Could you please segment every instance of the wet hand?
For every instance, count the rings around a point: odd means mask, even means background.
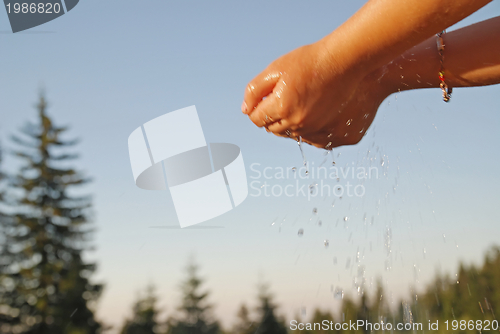
[[[349,137],[348,128],[352,134],[352,129],[363,123],[364,112],[347,107],[351,101],[363,76],[355,68],[343,68],[341,59],[335,59],[323,42],[319,42],[301,47],[281,57],[272,63],[246,86],[242,111],[247,114],[253,123],[260,127],[265,127],[270,131],[281,136],[315,138],[313,142],[320,142],[317,137],[326,134],[325,138],[331,138],[335,140],[331,147],[355,143],[355,136]]]

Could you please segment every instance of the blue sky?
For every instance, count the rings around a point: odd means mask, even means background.
[[[94,195],[97,250],[88,256],[100,263],[96,278],[107,283],[99,308],[100,318],[117,325],[127,315],[137,291],[151,282],[157,285],[163,309],[171,313],[178,299],[177,287],[190,254],[194,254],[210,287],[218,316],[229,325],[240,302],[254,303],[258,279],[269,281],[283,312],[290,318],[305,306],[338,307],[330,292],[332,284],[355,296],[353,283],[360,265],[365,267],[366,288],[380,276],[395,301],[413,285],[422,288],[437,269],[454,275],[459,260],[479,261],[489,245],[499,243],[500,227],[497,216],[500,115],[499,86],[456,90],[450,104],[442,103],[440,90],[421,90],[390,96],[382,105],[369,132],[359,145],[333,150],[337,167],[378,167],[380,178],[363,181],[366,191],[364,197],[322,198],[250,196],[235,210],[203,224],[224,228],[179,230],[159,227],[178,224],[169,192],[143,191],[134,185],[128,157],[127,138],[134,129],[155,117],[195,104],[208,142],[232,142],[241,148],[249,177],[256,176],[249,166],[260,162],[260,169],[301,167],[302,159],[296,143],[272,136],[254,126],[239,109],[245,84],[279,56],[303,44],[312,43],[332,31],[363,5],[363,1],[266,2],[118,1],[85,0],[63,17],[25,32],[11,34],[5,11],[0,12],[0,137],[2,145],[12,147],[7,138],[26,121],[35,117],[33,106],[42,87],[50,103],[49,113],[61,124],[71,124],[71,135],[81,139],[79,167],[95,180],[86,190]],[[457,25],[462,26],[492,17],[500,10],[500,4],[495,1]],[[323,151],[305,146],[306,159],[317,167],[324,161]],[[385,238],[389,228],[392,236],[389,258]],[[285,185],[296,180],[271,180],[271,184]],[[360,180],[347,177],[338,182],[343,185]],[[7,158],[6,167],[13,170],[15,163]],[[304,180],[305,185],[322,180]],[[304,236],[296,235],[302,227]]]

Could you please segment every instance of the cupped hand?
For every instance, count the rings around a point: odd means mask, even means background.
[[[366,75],[357,68],[342,66],[342,59],[334,56],[320,40],[319,42],[301,47],[281,57],[272,63],[248,84],[245,93],[242,111],[247,114],[253,123],[260,127],[265,127],[276,135],[294,138],[302,137],[304,141],[313,145],[329,149],[337,146],[355,144],[360,140],[371,123],[380,104],[388,94],[383,93],[377,80],[378,70]]]
[[[353,96],[356,88],[363,76],[357,73],[356,69],[343,67],[341,59],[335,59],[323,42],[319,42],[301,47],[281,57],[272,63],[248,84],[245,93],[242,109],[257,126],[266,128],[277,135],[289,134],[294,137],[300,136],[309,137],[325,132],[332,133],[336,138],[340,136],[339,131],[346,133],[342,129],[347,121],[351,117],[344,112],[346,106]]]
[[[338,117],[339,121],[337,127],[302,136],[302,141],[314,146],[321,148],[330,149],[344,145],[352,145],[356,144],[363,138],[372,122],[381,104],[390,94],[394,92],[394,86],[389,81],[390,75],[385,76],[387,71],[387,67],[382,67],[364,77],[354,90],[352,98],[342,107],[341,112]]]

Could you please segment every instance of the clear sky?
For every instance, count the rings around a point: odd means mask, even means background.
[[[365,193],[363,197],[307,196],[279,197],[253,196],[258,192],[251,188],[249,198],[237,208],[200,226],[222,226],[212,229],[172,229],[178,222],[169,192],[144,191],[135,186],[128,157],[127,138],[134,129],[159,115],[195,104],[208,142],[236,143],[242,150],[249,181],[266,182],[271,185],[296,185],[296,179],[254,179],[267,166],[274,172],[302,166],[302,159],[296,143],[272,136],[254,126],[239,110],[246,83],[279,56],[303,44],[314,42],[333,30],[363,5],[363,1],[297,1],[207,2],[179,1],[83,0],[71,12],[58,19],[25,32],[11,34],[6,13],[0,9],[0,139],[3,146],[12,147],[7,138],[26,121],[35,118],[34,106],[40,89],[44,88],[50,104],[49,112],[61,124],[71,124],[71,135],[81,138],[79,167],[95,180],[86,190],[94,195],[96,251],[87,256],[100,264],[95,279],[105,282],[106,288],[99,305],[99,317],[111,324],[118,325],[127,314],[138,291],[151,282],[157,286],[165,312],[173,311],[179,298],[177,287],[190,254],[199,262],[219,318],[230,324],[241,301],[254,305],[258,279],[270,282],[282,312],[290,318],[304,307],[308,312],[315,306],[336,308],[339,302],[331,293],[332,285],[353,296],[359,268],[363,265],[366,290],[380,277],[395,302],[413,286],[421,289],[437,270],[455,275],[459,260],[479,261],[489,245],[500,244],[498,213],[499,164],[500,86],[455,90],[451,103],[442,103],[440,90],[421,90],[390,96],[382,105],[370,130],[359,145],[333,150],[337,168],[376,168],[380,177],[363,180],[354,177],[298,179],[300,185],[327,184],[331,186],[364,185]],[[500,14],[500,3],[495,1],[457,25],[462,26]],[[305,153],[310,165],[320,166],[325,158],[323,151],[306,146]],[[8,157],[5,167],[13,169],[15,162]],[[331,167],[331,156],[324,165]]]

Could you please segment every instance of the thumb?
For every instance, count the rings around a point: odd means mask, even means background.
[[[242,112],[246,114],[251,113],[256,106],[261,102],[263,98],[270,94],[273,90],[276,84],[281,76],[281,72],[274,70],[266,69],[254,78],[247,86],[245,90],[244,99],[242,106]]]

